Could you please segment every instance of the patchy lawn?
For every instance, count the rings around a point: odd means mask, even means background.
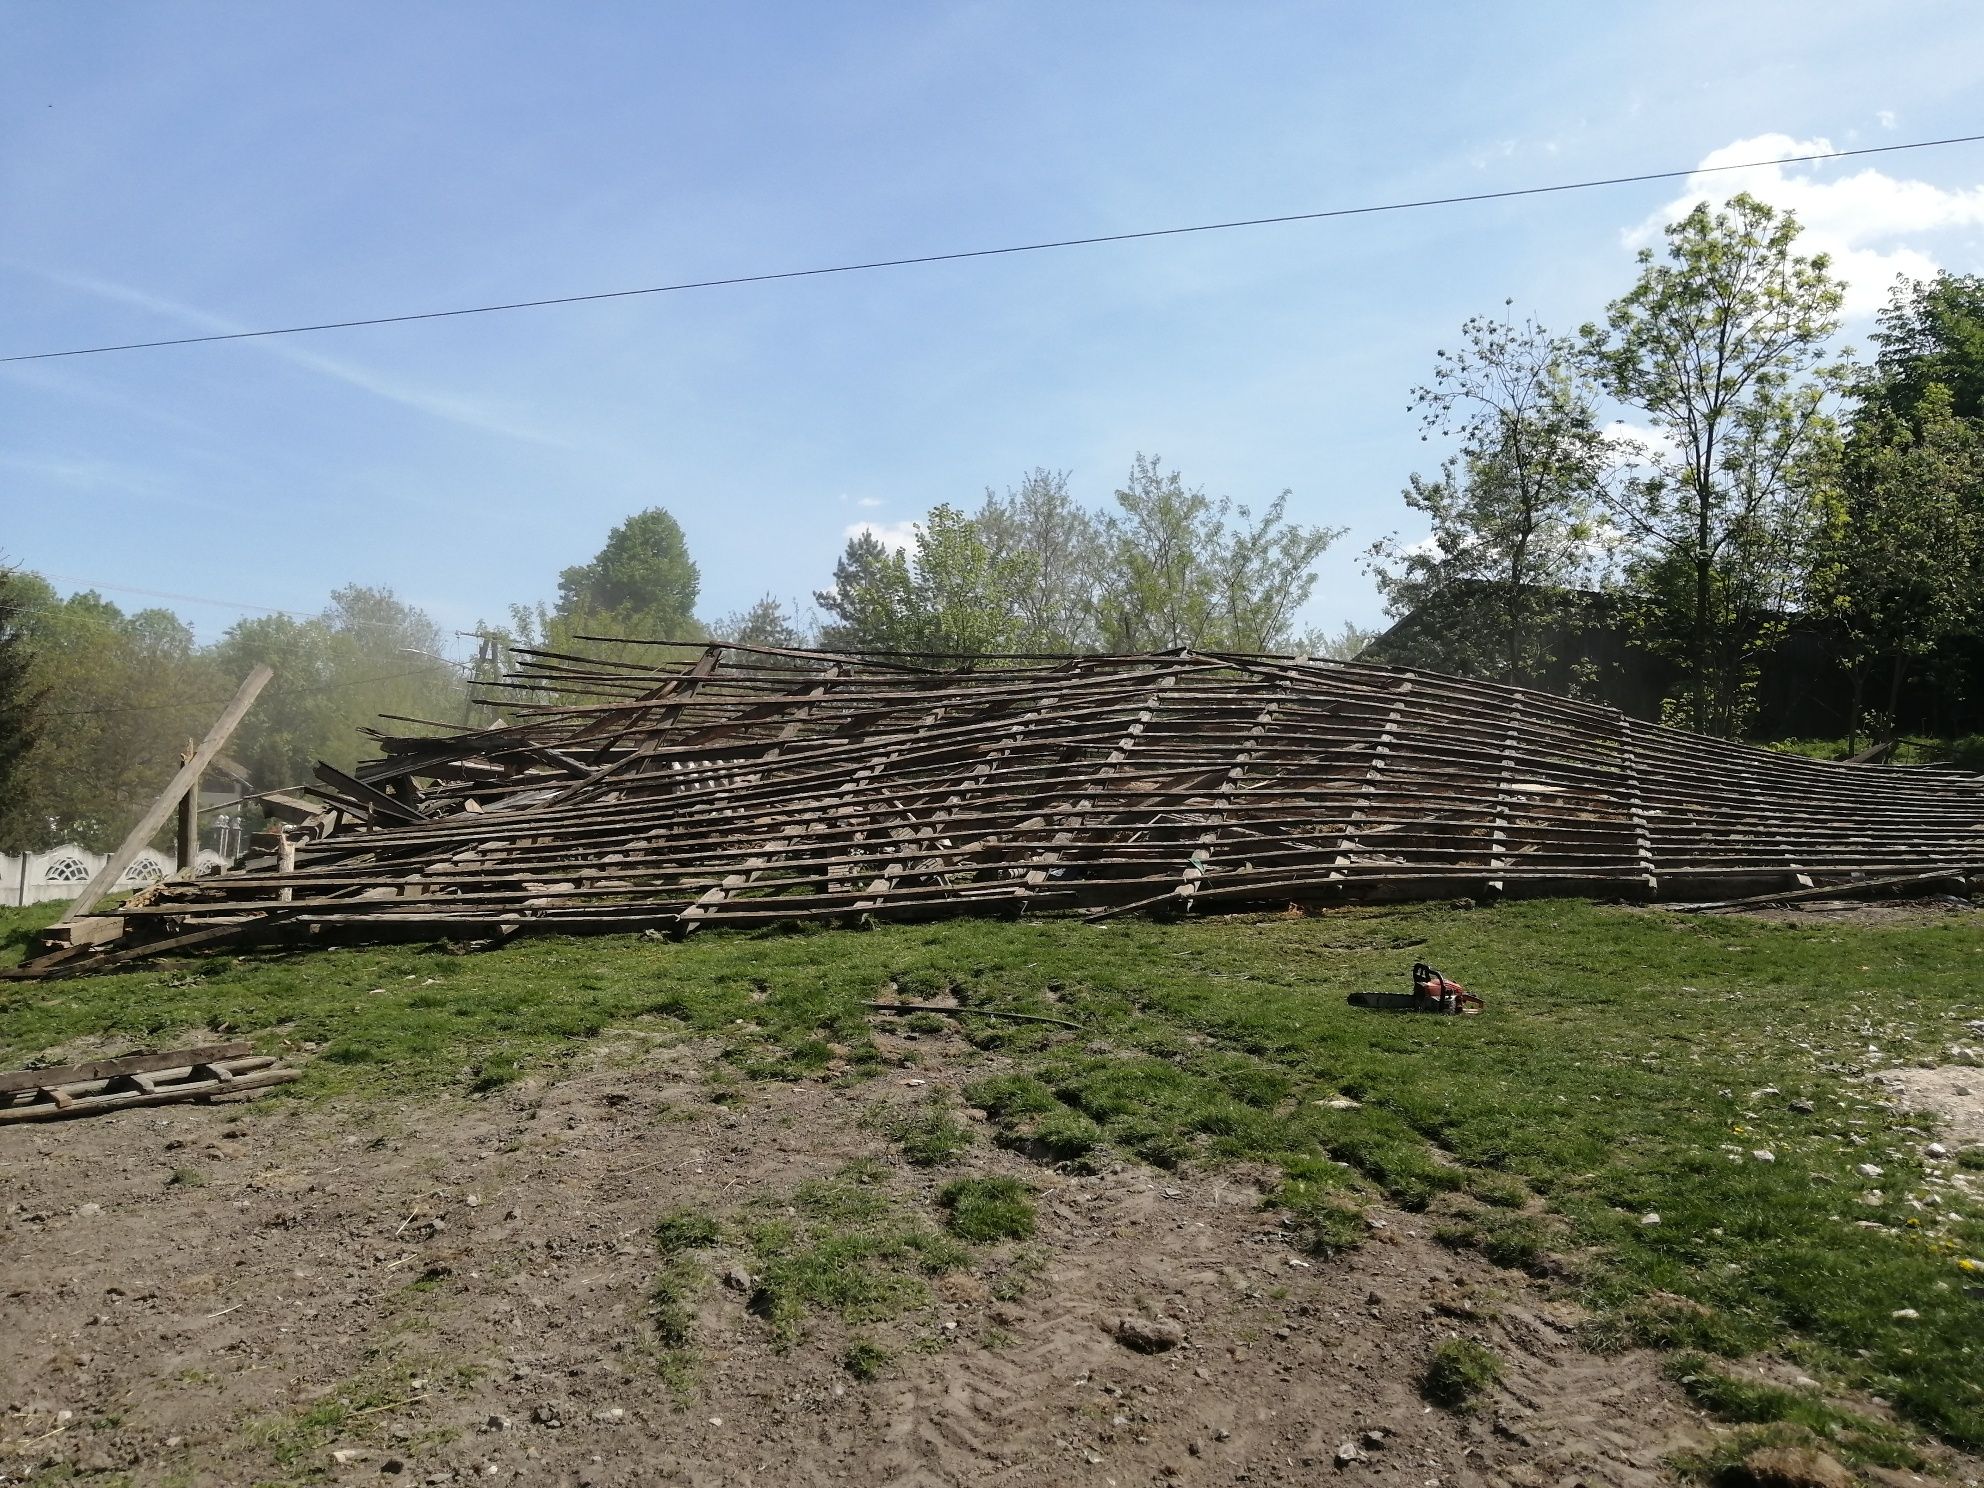
[[[495,1090],[528,1070],[555,1078],[561,1060],[613,1029],[717,1036],[726,1048],[712,1083],[747,1095],[750,1081],[859,1081],[910,1054],[883,1055],[864,1001],[887,995],[1065,1016],[1083,1031],[973,1017],[958,1025],[999,1067],[965,1089],[1005,1145],[1079,1170],[1117,1154],[1160,1166],[1266,1161],[1286,1175],[1278,1200],[1315,1223],[1322,1252],[1346,1239],[1345,1216],[1370,1199],[1433,1212],[1444,1241],[1573,1285],[1601,1319],[1596,1341],[1647,1342],[1726,1358],[1775,1351],[1829,1389],[1882,1399],[1914,1425],[1972,1451],[1984,1445],[1984,1207],[1975,1152],[1926,1153],[1936,1133],[1860,1077],[1895,1066],[1971,1060],[1984,973],[1984,922],[1971,912],[1792,924],[1541,901],[1477,909],[1431,906],[1158,923],[980,922],[808,933],[704,934],[678,945],[631,938],[532,941],[470,954],[416,947],[198,959],[103,978],[0,986],[0,1061],[229,1033],[308,1055],[305,1079],[272,1100]],[[1402,991],[1412,961],[1424,958],[1488,998],[1485,1017],[1441,1019],[1353,1010],[1342,995],[1356,989]],[[894,1135],[920,1161],[942,1164],[952,1129],[944,1112]],[[0,918],[0,956],[18,956],[35,911]],[[796,1299],[818,1280],[802,1267],[772,1278]]]

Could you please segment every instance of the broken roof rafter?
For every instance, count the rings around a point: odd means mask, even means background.
[[[517,669],[483,696],[506,720],[483,730],[375,737],[382,754],[351,776],[323,772],[313,819],[287,872],[273,853],[249,858],[228,873],[160,885],[126,909],[120,939],[62,954],[44,970],[84,969],[175,946],[298,936],[320,939],[765,925],[785,920],[1301,903],[1474,894],[1572,894],[1671,899],[1915,871],[1984,872],[1984,779],[1954,772],[1843,765],[1760,751],[1645,724],[1593,703],[1413,671],[1297,658],[1171,651],[1132,656],[955,658],[904,653],[876,657],[717,643],[664,643],[669,660],[645,665],[604,639],[595,653],[520,649]]]

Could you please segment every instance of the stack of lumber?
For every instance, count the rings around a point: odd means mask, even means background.
[[[1403,669],[1280,657],[1187,652],[1055,658],[860,656],[718,644],[683,648],[664,666],[635,662],[630,646],[597,640],[589,654],[524,652],[520,670],[483,693],[502,721],[473,731],[376,734],[381,756],[350,774],[322,767],[312,802],[284,802],[285,841],[223,873],[155,886],[35,969],[103,966],[168,949],[271,939],[486,938],[516,932],[691,931],[703,926],[888,918],[1525,895],[1698,900],[1919,872],[1984,874],[1984,776],[1828,762],[1754,749],[1639,722],[1603,705]]]

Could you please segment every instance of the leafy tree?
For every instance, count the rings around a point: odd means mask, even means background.
[[[1307,627],[1292,640],[1291,647],[1296,654],[1309,658],[1342,661],[1354,661],[1381,635],[1379,630],[1361,627],[1346,619],[1335,632],[1316,626]]]
[[[48,691],[35,677],[35,658],[31,647],[30,614],[43,598],[38,581],[32,581],[12,569],[0,568],[0,803],[14,797],[18,781],[44,727],[41,715],[48,701]]]
[[[278,788],[307,782],[318,759],[348,771],[371,751],[361,730],[385,715],[458,729],[465,721],[464,683],[460,670],[443,655],[448,640],[431,618],[387,589],[353,585],[336,590],[322,615],[302,619],[276,614],[237,622],[210,650],[220,678],[236,682],[257,664],[268,664],[276,675],[241,724],[228,749],[261,788]]]
[[[182,622],[162,609],[128,614],[93,592],[62,599],[39,577],[19,574],[9,586],[12,617],[29,655],[28,687],[46,695],[37,736],[16,762],[11,788],[0,799],[0,842],[10,849],[38,849],[69,839],[100,851],[114,846],[177,770],[181,749],[206,729],[231,689],[221,683]]]
[[[699,639],[702,632],[693,615],[700,590],[700,573],[689,554],[681,527],[668,512],[658,506],[636,514],[613,529],[602,549],[590,562],[565,569],[560,577],[556,619],[591,627],[599,633],[645,640]]]
[[[1447,670],[1532,686],[1551,655],[1542,620],[1564,590],[1590,582],[1600,568],[1600,529],[1594,506],[1609,456],[1590,395],[1572,373],[1574,346],[1536,324],[1477,316],[1464,323],[1459,351],[1439,351],[1433,383],[1413,390],[1424,432],[1459,437],[1460,449],[1432,480],[1413,474],[1403,499],[1431,521],[1430,538],[1407,546],[1392,536],[1369,549],[1372,569],[1394,617],[1421,609],[1460,581],[1467,581],[1459,623],[1443,628],[1442,654],[1428,661]]]
[[[1605,325],[1582,328],[1587,362],[1607,392],[1650,419],[1654,438],[1635,448],[1636,478],[1621,482],[1611,510],[1639,549],[1628,571],[1642,596],[1646,639],[1682,663],[1686,677],[1673,711],[1698,732],[1736,735],[1752,708],[1756,660],[1782,632],[1788,604],[1799,584],[1833,435],[1823,402],[1840,375],[1825,359],[1843,295],[1824,255],[1800,256],[1792,248],[1800,228],[1795,218],[1742,193],[1714,213],[1704,202],[1668,229],[1665,261],[1642,249],[1637,284],[1609,307]]]
[[[1813,605],[1832,622],[1853,688],[1849,748],[1857,745],[1869,668],[1880,657],[1891,662],[1883,721],[1892,730],[1908,670],[1954,632],[1974,623],[1979,612],[1977,585],[1984,557],[1984,421],[1958,417],[1949,388],[1931,381],[1918,404],[1904,413],[1892,407],[1885,391],[1868,396],[1846,448],[1841,481],[1832,498],[1812,577]]]
[[[1314,589],[1314,563],[1343,530],[1300,526],[1286,521],[1287,492],[1281,493],[1256,520],[1250,509],[1184,486],[1179,471],[1163,472],[1158,458],[1136,455],[1127,484],[1115,493],[1119,510],[1102,520],[1098,610],[1102,644],[1113,651],[1143,651],[1175,648],[1268,651],[1286,638],[1295,613]]]
[[[743,644],[793,649],[804,648],[808,639],[801,625],[796,609],[790,610],[773,595],[767,594],[745,610],[733,613],[716,622],[714,638]]]
[[[874,532],[864,529],[850,536],[834,571],[832,587],[814,594],[816,606],[831,618],[820,630],[819,643],[825,649],[854,651],[882,646],[878,638],[891,623],[890,594],[892,551]]]
[[[917,527],[917,541],[912,551],[887,554],[855,596],[853,611],[863,622],[863,648],[878,651],[928,651],[949,657],[978,657],[1011,648],[1021,626],[1011,598],[1024,579],[1024,560],[994,556],[971,519],[953,506],[937,504]]]
[[[1891,413],[1910,418],[1923,406],[1931,388],[1939,385],[1948,392],[1950,415],[1963,419],[1984,419],[1984,275],[1953,275],[1945,272],[1928,281],[1906,281],[1897,285],[1873,338],[1878,348],[1875,378],[1863,396],[1863,405],[1877,403]]]
[[[919,527],[909,566],[908,607],[904,632],[914,643],[906,649],[922,649],[962,656],[975,656],[1010,649],[1017,641],[1022,623],[1014,605],[1014,592],[1023,586],[1030,566],[1022,557],[996,557],[971,519],[947,503],[933,507]]]
[[[1017,619],[1015,643],[1021,650],[1048,652],[1091,652],[1098,642],[1096,600],[1099,536],[1095,518],[1072,498],[1068,488],[1068,473],[1040,468],[1028,472],[1019,487],[1000,496],[989,488],[973,521],[995,563],[1011,563],[1015,582],[1010,597]]]

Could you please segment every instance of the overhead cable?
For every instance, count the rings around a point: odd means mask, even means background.
[[[0,356],[0,364],[308,334],[335,330],[439,320],[522,310],[1032,253],[1063,249],[1538,196],[1744,170],[1930,149],[1984,141],[1984,134],[1971,135],[1632,174],[1545,185],[1363,205],[883,259],[809,268],[736,275],[626,289],[545,297],[465,307],[376,316]]]

